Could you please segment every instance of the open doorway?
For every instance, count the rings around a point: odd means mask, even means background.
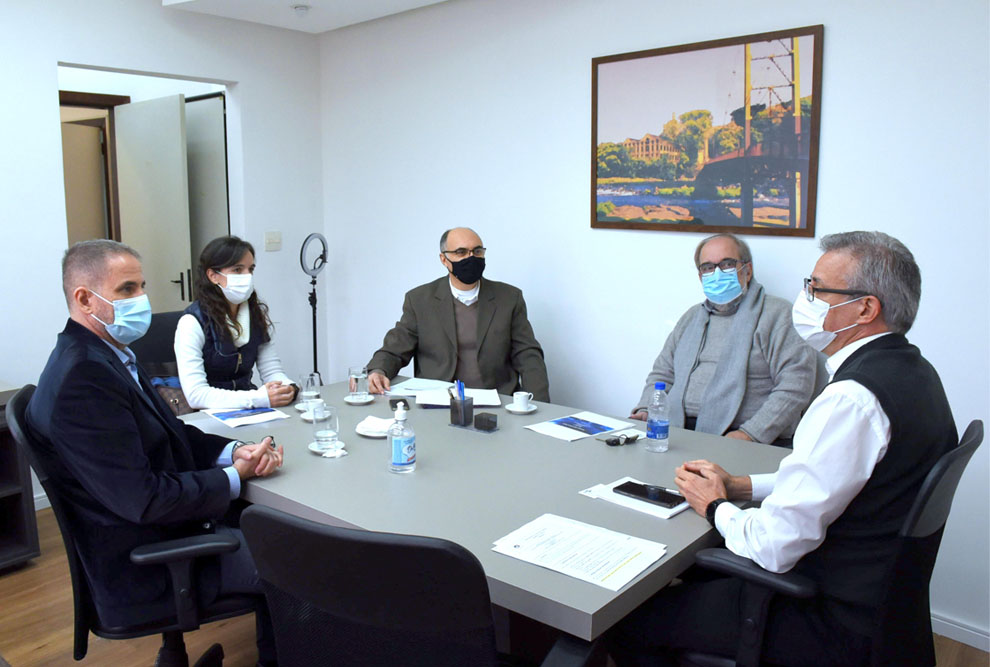
[[[135,247],[143,255],[145,276],[155,312],[182,310],[193,300],[192,270],[204,245],[212,239],[229,233],[229,216],[224,85],[67,66],[59,67],[68,242],[72,243],[90,238],[111,238]]]

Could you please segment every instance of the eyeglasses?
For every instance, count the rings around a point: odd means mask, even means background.
[[[459,260],[463,259],[471,255],[478,258],[484,258],[486,252],[486,248],[479,246],[472,249],[463,248],[459,248],[452,250],[442,250],[441,252],[446,255],[451,255]]]
[[[618,436],[606,439],[605,444],[609,446],[621,446],[635,442],[638,438],[640,434],[622,434]]]
[[[709,262],[702,263],[698,267],[699,273],[702,275],[711,275],[717,267],[724,272],[733,270],[748,263],[734,258],[725,258],[716,264]]]
[[[813,285],[812,278],[804,278],[804,291],[807,299],[810,303],[814,301],[816,292],[831,293],[860,297],[867,296],[873,296],[866,292],[858,290],[838,289],[816,287]]]

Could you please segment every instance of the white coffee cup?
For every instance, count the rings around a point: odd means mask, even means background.
[[[530,402],[533,398],[533,394],[529,392],[520,391],[513,393],[513,401],[512,405],[513,409],[521,411],[531,409],[531,404]]]

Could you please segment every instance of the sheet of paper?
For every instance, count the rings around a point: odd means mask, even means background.
[[[217,409],[203,410],[203,412],[230,427],[234,427],[251,424],[257,424],[275,420],[289,418],[290,415],[284,413],[276,409],[270,408],[254,408],[250,409]]]
[[[466,388],[464,396],[474,398],[474,408],[485,407],[496,407],[501,406],[501,400],[496,389],[478,389]],[[416,401],[417,405],[441,406],[449,406],[450,402],[450,395],[446,389],[440,389],[436,390],[421,391],[416,394]]]
[[[623,587],[666,553],[666,545],[623,534],[551,514],[545,514],[493,543],[493,551],[537,565],[616,591]]]
[[[536,432],[569,442],[607,432],[632,426],[629,422],[619,420],[586,411],[548,421],[530,425],[524,427]]]
[[[452,382],[443,381],[425,378],[412,378],[393,385],[387,393],[388,394],[407,396],[415,396],[419,391],[444,390],[448,387],[454,386]]]
[[[617,486],[630,481],[642,484],[643,482],[631,477],[625,477],[609,484],[599,484],[579,492],[583,495],[603,500],[664,519],[671,518],[688,508],[689,504],[685,501],[672,508],[666,508],[652,503],[616,493],[612,490]],[[678,493],[676,489],[667,489],[674,493]]]

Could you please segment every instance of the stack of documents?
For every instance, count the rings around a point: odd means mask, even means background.
[[[485,407],[497,407],[501,405],[501,400],[496,389],[473,389],[469,388],[464,391],[466,397],[473,398],[473,404],[474,408]],[[436,406],[445,407],[450,405],[450,393],[445,389],[421,391],[416,393],[416,404],[424,406]]]
[[[663,507],[646,501],[615,493],[613,489],[617,486],[627,482],[634,482],[638,484],[643,483],[631,477],[625,477],[609,484],[599,484],[581,491],[580,494],[593,498],[600,499],[661,518],[668,519],[690,507],[686,500],[672,508]]]
[[[631,426],[630,423],[585,411],[552,420],[526,426],[525,428],[568,442]]]
[[[412,396],[416,396],[419,392],[423,391],[446,390],[446,388],[454,386],[452,382],[443,381],[424,378],[412,378],[393,385],[387,393],[391,395]]]
[[[274,408],[249,408],[244,409],[217,409],[203,410],[203,412],[230,427],[234,427],[251,424],[257,424],[275,420],[288,418],[290,416]]]
[[[623,534],[551,514],[545,514],[493,543],[493,551],[556,571],[616,592],[667,553],[665,545]]]

